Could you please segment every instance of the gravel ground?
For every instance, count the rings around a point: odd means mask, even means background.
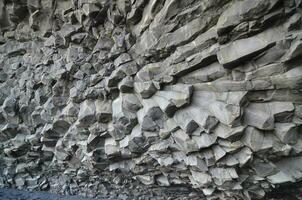
[[[47,192],[36,192],[22,191],[14,189],[0,188],[0,200],[115,200],[115,199],[93,198],[86,198],[78,196],[67,196],[59,195]],[[262,200],[302,200],[302,187],[296,188],[298,187],[293,186],[285,189],[286,188],[281,188],[268,195]]]
[[[58,195],[46,192],[34,192],[22,191],[14,189],[12,189],[0,188],[0,200],[108,200],[110,199],[105,199],[97,198],[97,199],[78,197],[80,196],[66,196]]]

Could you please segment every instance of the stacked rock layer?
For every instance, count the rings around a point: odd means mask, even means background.
[[[302,177],[302,25],[301,17],[302,0],[115,0],[0,0],[0,137],[1,185],[29,189],[45,189],[51,187],[47,178],[51,169],[68,176],[80,183],[86,181],[88,174],[108,172],[117,178],[126,174],[145,185],[166,187],[185,186],[196,189],[199,198],[214,199],[260,199],[277,186],[300,181]]]

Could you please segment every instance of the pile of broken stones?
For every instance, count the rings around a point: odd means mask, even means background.
[[[261,199],[274,188],[302,180],[302,18],[302,0],[296,0],[63,0],[0,0],[0,186],[32,190],[47,190],[59,193],[125,199]]]

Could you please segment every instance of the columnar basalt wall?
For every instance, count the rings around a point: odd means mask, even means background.
[[[50,190],[72,194],[95,195],[125,199],[215,199],[261,199],[274,188],[290,183],[296,183],[302,179],[302,25],[301,17],[302,0],[81,0],[0,0],[0,185],[35,190]]]

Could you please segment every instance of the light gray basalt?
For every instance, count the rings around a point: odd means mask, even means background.
[[[217,199],[236,200],[264,199],[266,194],[292,184],[298,185],[302,178],[302,37],[301,14],[302,4],[299,0],[90,0],[0,0],[0,187],[9,187],[30,190],[44,190],[63,194],[116,199],[203,199],[212,200]]]

